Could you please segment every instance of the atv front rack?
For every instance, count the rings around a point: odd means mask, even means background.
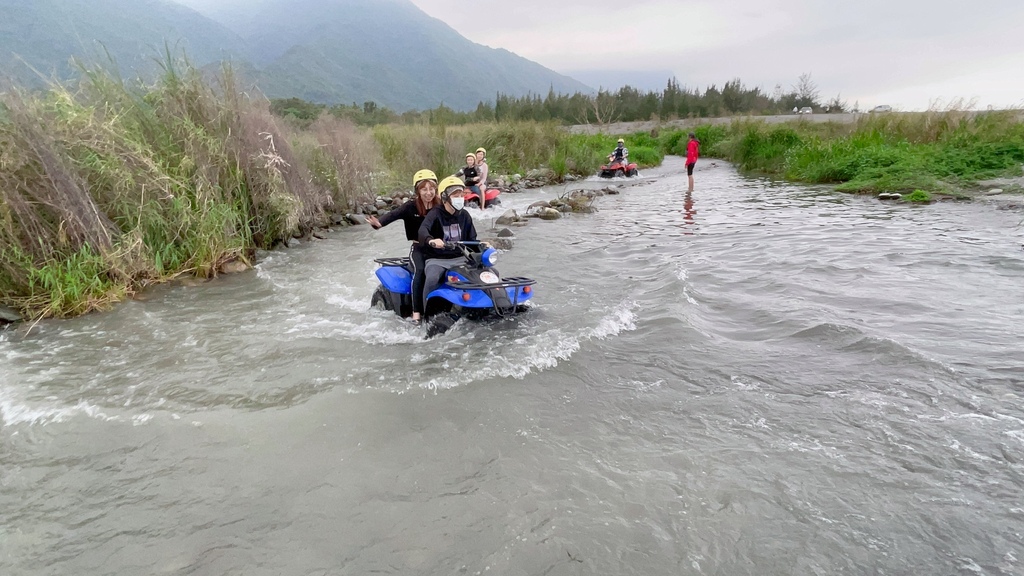
[[[374,259],[374,262],[379,264],[383,266],[391,266],[406,267],[410,265],[411,261],[409,257],[392,257],[390,258],[382,258]]]
[[[514,288],[530,286],[537,284],[535,280],[523,277],[509,277],[493,283],[473,282],[454,282],[447,284],[452,288],[463,290],[487,290],[497,288]]]

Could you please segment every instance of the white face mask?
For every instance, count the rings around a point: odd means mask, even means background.
[[[465,203],[465,199],[460,197],[455,198],[451,198],[450,200],[453,207],[456,211],[463,209]]]

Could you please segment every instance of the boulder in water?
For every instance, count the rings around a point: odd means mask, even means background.
[[[0,324],[15,323],[22,321],[21,315],[16,311],[6,306],[0,305]]]
[[[538,212],[538,217],[544,220],[556,220],[562,217],[561,211],[553,208],[541,208]]]
[[[509,209],[494,221],[496,226],[507,226],[511,224],[520,220],[518,213],[513,209]]]
[[[496,236],[500,238],[509,238],[515,236],[514,232],[508,228],[504,228],[497,232]]]
[[[499,237],[495,238],[488,238],[484,240],[494,248],[501,250],[510,250],[514,247],[514,242],[513,238],[505,237]]]
[[[355,225],[359,225],[366,224],[366,220],[362,215],[356,214],[346,214],[346,219],[350,224]]]
[[[247,263],[241,260],[234,260],[220,265],[220,272],[223,274],[235,274],[247,271],[251,268]]]

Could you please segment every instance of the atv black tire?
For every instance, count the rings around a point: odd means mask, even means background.
[[[615,172],[615,177],[624,177],[626,174],[624,170],[620,169]]]
[[[446,333],[457,321],[459,316],[449,313],[443,313],[434,316],[429,319],[427,323],[427,339]]]
[[[479,202],[475,200],[464,203],[466,208],[467,207],[479,208]]]
[[[627,175],[631,177],[634,177],[638,175],[638,170],[634,168],[629,171]]]
[[[371,307],[375,307],[380,309],[389,311],[393,310],[390,297],[388,299],[384,286],[378,286],[371,299]]]

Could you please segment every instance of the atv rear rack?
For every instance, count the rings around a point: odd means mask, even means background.
[[[378,258],[373,261],[383,266],[391,266],[406,267],[410,265],[411,261],[409,257],[393,257],[389,258]]]

